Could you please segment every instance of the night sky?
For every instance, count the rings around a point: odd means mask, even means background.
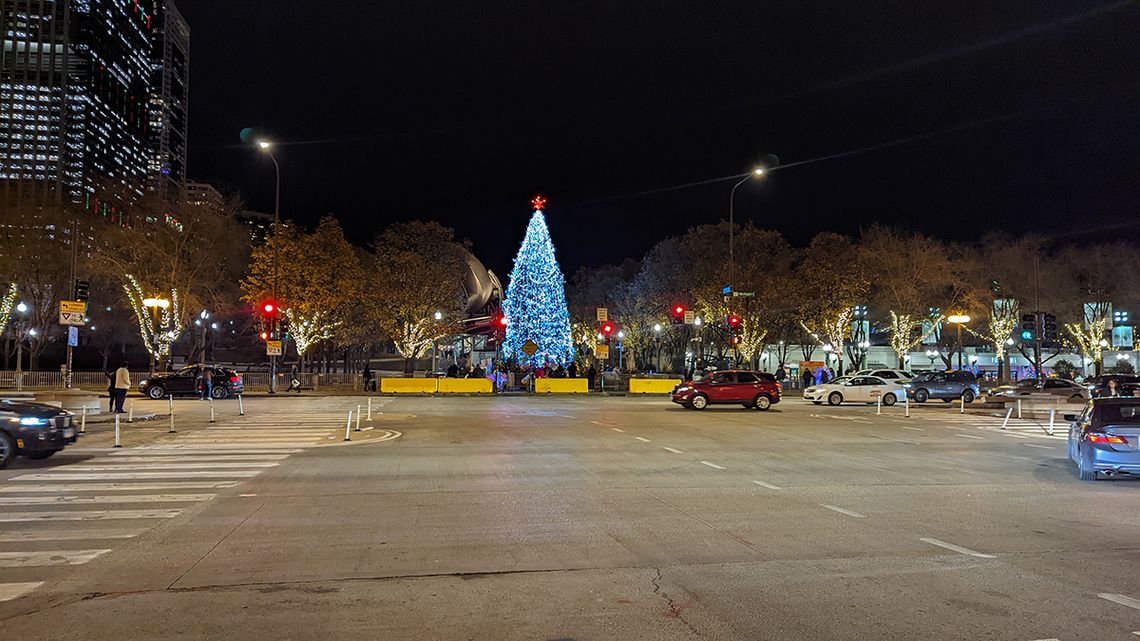
[[[780,231],[802,245],[819,229],[853,232],[875,221],[926,231],[948,239],[972,239],[991,229],[1062,233],[1136,222],[1140,181],[1140,3],[1043,0],[824,2],[611,1],[607,2],[359,0],[326,3],[273,0],[176,0],[192,29],[190,176],[240,193],[252,209],[272,211],[273,166],[237,140],[242,127],[262,128],[282,143],[283,216],[309,224],[331,211],[343,222],[351,241],[363,245],[389,221],[430,217],[455,228],[489,267],[506,276],[530,213],[528,201],[538,191],[549,197],[548,221],[564,271],[640,256],[661,238],[727,216],[729,181],[649,194],[641,192],[745,173],[762,154],[777,154],[788,167],[737,192],[737,216]],[[827,160],[823,157],[915,137],[909,142]],[[1114,232],[1133,237],[1136,226]]]

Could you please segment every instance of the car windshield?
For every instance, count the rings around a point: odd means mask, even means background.
[[[842,385],[848,383],[853,380],[852,377],[845,376],[843,377],[836,378],[828,382],[832,384]]]
[[[1100,421],[1105,424],[1140,424],[1140,400],[1136,403],[1120,404],[1114,403],[1100,406]]]
[[[934,372],[922,372],[913,377],[915,381],[920,382],[930,381],[934,377],[936,373]]]
[[[1019,381],[1016,385],[1017,388],[1033,388],[1037,387],[1038,382],[1034,379],[1024,379],[1026,380]]]

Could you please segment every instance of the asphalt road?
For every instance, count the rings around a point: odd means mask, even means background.
[[[346,413],[360,398],[247,400],[247,413],[210,426],[191,416],[176,435],[155,434],[114,452],[86,445],[45,462],[22,461],[0,474],[0,629],[5,639],[385,639],[552,639],[945,640],[1136,639],[1140,630],[1140,481],[1080,483],[1065,456],[1065,443],[1025,421],[1002,432],[999,419],[958,414],[949,406],[915,408],[908,420],[901,407],[815,406],[793,398],[764,413],[733,407],[688,412],[657,398],[401,398],[387,402],[348,446],[341,442]]]

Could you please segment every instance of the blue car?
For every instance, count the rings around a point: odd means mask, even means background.
[[[1087,403],[1080,415],[1066,415],[1064,419],[1072,421],[1068,437],[1068,456],[1077,466],[1081,480],[1096,480],[1100,474],[1106,477],[1140,475],[1140,398],[1128,398],[1114,397],[1093,399]]]

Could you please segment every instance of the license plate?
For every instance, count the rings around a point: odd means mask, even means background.
[[[74,429],[65,429],[63,432],[63,437],[66,438],[72,438],[76,435]]]

